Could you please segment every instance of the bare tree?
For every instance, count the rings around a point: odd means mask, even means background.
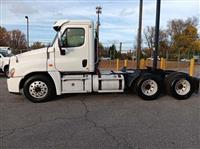
[[[148,54],[149,53],[151,53],[152,56],[152,52],[154,47],[155,38],[154,40],[155,34],[155,27],[153,27],[147,26],[144,30],[144,35],[146,44],[148,45],[148,50],[146,47],[145,51],[149,50]],[[168,36],[165,30],[160,30],[159,42],[160,46],[160,54],[161,56],[165,56],[166,54],[167,49],[168,51]]]
[[[26,43],[25,34],[23,33],[19,30],[13,30],[9,32],[10,38],[10,47],[14,48],[12,49],[16,49],[20,50],[19,49],[21,50],[26,48]],[[18,51],[14,51],[17,53],[18,53]]]
[[[145,30],[144,28],[144,32],[145,40],[147,44],[149,49],[153,49],[154,45],[154,39],[155,31],[155,27],[153,27],[147,26]]]
[[[46,46],[42,43],[37,41],[38,42],[34,42],[31,46],[31,49],[37,49],[45,47]]]
[[[0,46],[9,46],[9,43],[10,39],[8,38],[10,38],[8,33],[6,29],[5,28],[0,26]]]

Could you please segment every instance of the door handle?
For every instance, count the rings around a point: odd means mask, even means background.
[[[87,59],[83,59],[85,60],[82,60],[82,67],[86,67],[87,65]]]

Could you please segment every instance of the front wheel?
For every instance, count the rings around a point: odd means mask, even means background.
[[[143,75],[145,76],[141,76],[137,82],[136,86],[135,88],[138,95],[142,98],[146,100],[152,100],[157,99],[161,92],[161,87],[160,82],[158,78],[152,75]]]
[[[26,97],[31,101],[36,103],[43,102],[47,101],[54,97],[55,93],[53,82],[47,77],[42,75],[36,75],[31,77],[25,82],[23,90],[24,92],[25,97]]]
[[[9,68],[7,66],[4,70],[4,74],[7,78],[9,75]]]

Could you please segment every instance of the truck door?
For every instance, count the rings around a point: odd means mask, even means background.
[[[88,35],[88,25],[78,25],[68,25],[62,33],[61,40],[61,49],[65,51],[65,55],[61,55],[60,52],[59,48],[56,48],[55,53],[55,66],[58,71],[63,72],[87,72],[88,70],[88,66],[89,50],[88,52],[89,47],[88,40],[89,40]]]
[[[3,65],[3,57],[0,53],[0,69],[2,69]]]

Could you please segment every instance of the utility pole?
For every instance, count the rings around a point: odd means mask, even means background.
[[[143,5],[143,0],[140,0],[139,16],[139,25],[138,30],[137,45],[137,69],[139,69],[140,65],[140,61],[141,47],[141,43],[142,29],[142,19]]]
[[[159,35],[160,21],[160,14],[161,0],[157,0],[156,15],[156,20],[155,35],[155,48],[153,54],[153,60],[154,58],[153,63],[153,68],[154,70],[157,69],[157,61],[159,46]]]
[[[120,53],[121,55],[122,47],[122,42],[120,42],[120,46],[119,51],[120,49]]]
[[[27,49],[29,49],[29,20],[28,16],[25,16],[25,18],[27,21]]]
[[[97,21],[96,34],[97,42],[96,46],[98,47],[96,47],[97,51],[97,58],[99,54],[99,48],[98,50],[99,46],[99,33],[100,19],[100,15],[102,12],[102,7],[98,6],[96,7]]]

